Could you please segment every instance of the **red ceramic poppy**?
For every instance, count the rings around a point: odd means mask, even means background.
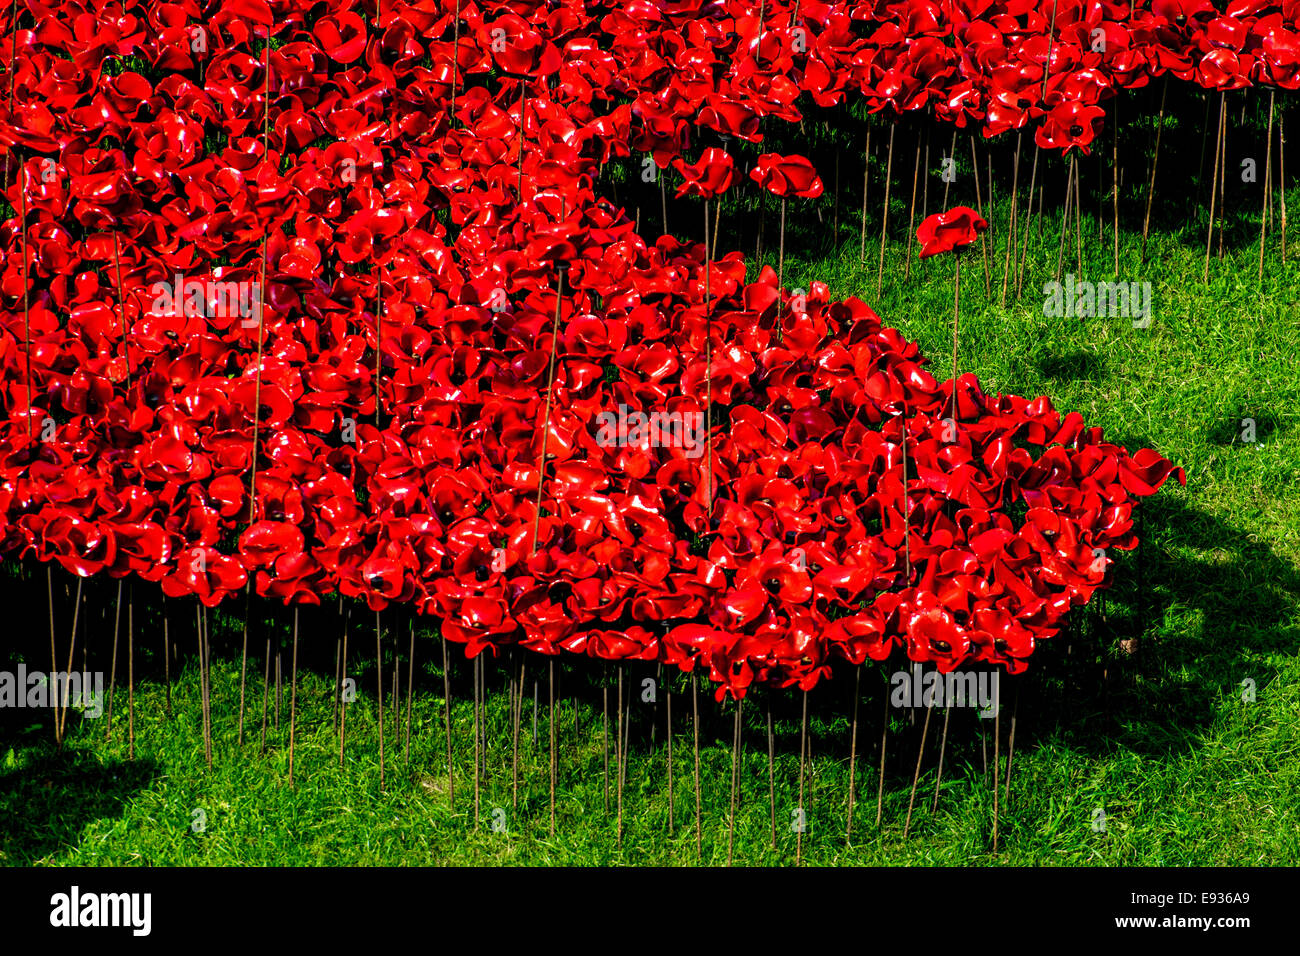
[[[707,199],[713,198],[727,190],[733,181],[734,173],[734,161],[727,151],[714,147],[710,147],[705,150],[698,161],[692,165],[686,165],[681,158],[674,160],[673,166],[683,177],[684,181],[676,193],[679,198],[686,195],[697,196]]]
[[[971,208],[962,205],[942,213],[932,214],[924,219],[917,231],[917,238],[921,244],[920,257],[925,258],[938,254],[960,249],[974,242],[982,232],[988,228],[988,223]]]
[[[786,156],[770,153],[760,156],[750,174],[750,178],[764,188],[778,196],[786,197],[790,196],[813,198],[820,196],[823,190],[823,184],[812,165],[806,158],[799,156]]]

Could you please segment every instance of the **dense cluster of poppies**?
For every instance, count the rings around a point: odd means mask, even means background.
[[[1133,548],[1132,506],[1180,470],[1149,449],[1131,456],[1046,400],[985,395],[972,375],[937,383],[912,345],[858,301],[782,289],[770,268],[749,283],[739,252],[708,263],[702,244],[642,239],[627,215],[593,190],[601,165],[643,151],[682,173],[682,193],[710,199],[744,178],[722,147],[686,163],[691,125],[757,142],[762,117],[795,120],[801,90],[823,105],[852,92],[879,108],[918,109],[994,131],[1040,118],[1040,144],[1086,144],[1069,113],[1163,70],[1207,82],[1207,61],[1280,85],[1296,78],[1289,18],[1171,2],[1146,10],[1062,0],[1049,34],[1044,3],[896,3],[879,8],[808,3],[385,3],[377,13],[347,0],[142,3],[22,0],[0,109],[0,142],[8,148],[0,350],[0,553],[55,561],[76,574],[134,575],[212,606],[247,587],[282,602],[316,602],[335,590],[379,608],[398,601],[434,615],[470,655],[504,646],[707,667],[721,695],[763,680],[809,687],[838,659],[883,659],[895,646],[946,669],[977,659],[1016,669],[1104,581],[1109,549]],[[598,418],[627,410],[707,423],[704,454],[674,433],[598,441]],[[765,154],[749,177],[778,195],[815,197],[823,185],[805,158]],[[1104,30],[1106,53],[1088,52],[1094,22]]]

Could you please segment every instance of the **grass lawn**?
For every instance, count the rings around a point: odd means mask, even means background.
[[[904,831],[924,716],[894,712],[889,730],[881,822],[876,823],[884,667],[864,669],[853,836],[846,844],[852,671],[810,694],[810,758],[804,775],[802,861],[808,864],[1240,865],[1300,863],[1300,493],[1296,429],[1300,411],[1300,262],[1279,263],[1275,243],[1259,285],[1255,240],[1245,228],[1202,282],[1204,235],[1193,226],[1152,235],[1147,266],[1139,267],[1140,232],[1121,233],[1121,278],[1152,283],[1152,322],[1142,330],[1126,318],[1047,318],[1042,288],[1056,268],[1060,215],[1048,209],[1041,241],[1033,235],[1022,299],[1000,306],[1003,210],[996,210],[990,296],[978,251],[963,255],[959,368],[976,371],[986,391],[1049,397],[1132,450],[1149,445],[1187,470],[1187,489],[1171,482],[1144,506],[1142,552],[1123,556],[1107,605],[1040,649],[1027,673],[1002,685],[1017,717],[1010,793],[999,795],[999,852],[993,854],[993,727],[966,711],[953,711],[936,810],[937,739],[943,713],[933,713],[908,835]],[[300,674],[294,787],[288,786],[288,692],[261,754],[261,651],[251,657],[245,745],[236,746],[240,657],[228,638],[212,667],[215,765],[205,769],[196,667],[174,674],[169,717],[164,683],[151,678],[136,688],[136,761],[127,760],[126,695],[119,682],[111,743],[103,721],[70,719],[71,736],[59,754],[47,725],[0,740],[0,863],[97,865],[358,864],[693,864],[696,859],[689,684],[674,684],[674,827],[670,832],[663,690],[656,709],[639,699],[646,668],[627,670],[631,709],[621,848],[616,837],[617,793],[611,768],[606,812],[600,673],[566,664],[559,698],[556,833],[549,837],[546,683],[534,740],[531,689],[540,661],[530,659],[521,733],[518,810],[512,802],[506,670],[488,671],[486,770],[476,822],[473,812],[474,737],[468,664],[456,664],[452,717],[456,754],[455,807],[449,805],[439,644],[422,638],[408,760],[386,701],[386,789],[379,786],[373,631],[361,631],[357,699],[348,709],[346,764],[340,770],[328,666]],[[860,264],[855,224],[846,223],[837,255],[803,255],[804,241],[786,237],[786,283],[828,282],[833,299],[858,295],[921,347],[941,381],[951,374],[952,259],[905,265],[905,240],[887,247],[882,295],[876,296],[878,232]],[[798,691],[776,695],[776,849],[771,843],[765,698],[747,699],[734,849],[736,863],[780,865],[796,860],[792,812],[800,803]],[[701,687],[702,860],[725,864],[729,841],[732,714]],[[1095,281],[1112,279],[1110,234],[1098,242],[1096,220],[1085,216],[1082,271],[1071,236],[1064,270]],[[337,632],[314,628],[303,641],[333,645]],[[1242,442],[1242,419],[1254,419],[1256,442]],[[137,644],[153,646],[159,638],[137,626]],[[775,215],[769,209],[767,243],[775,250]],[[1011,706],[1000,725],[1005,757]],[[1255,700],[1242,700],[1246,680],[1254,681]]]

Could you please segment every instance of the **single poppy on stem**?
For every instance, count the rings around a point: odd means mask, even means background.
[[[958,418],[957,381],[958,375],[957,362],[960,282],[960,253],[963,248],[973,243],[989,224],[970,207],[958,206],[946,212],[933,214],[925,219],[917,231],[917,237],[922,246],[918,256],[922,259],[949,251],[956,252],[954,276],[953,369],[953,422]]]
[[[685,178],[677,193],[677,198],[687,195],[695,195],[704,198],[704,295],[706,370],[705,374],[706,396],[706,467],[705,471],[706,491],[706,514],[711,521],[713,507],[711,430],[712,420],[712,400],[711,377],[712,373],[710,287],[709,199],[729,189],[734,177],[734,162],[727,150],[712,147],[705,149],[699,161],[688,166],[679,158],[672,164]],[[715,245],[717,227],[715,222],[714,239]]]
[[[807,159],[799,155],[784,156],[774,153],[760,155],[749,177],[782,200],[779,253],[778,258],[778,286],[782,285],[784,249],[784,238],[787,198],[792,195],[804,198],[815,198],[821,195],[824,187],[815,169]]]

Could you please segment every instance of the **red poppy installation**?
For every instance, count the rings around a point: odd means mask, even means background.
[[[1245,83],[1300,84],[1293,21],[1259,6],[1220,16],[1204,4],[1062,6],[1051,28],[1044,4],[895,4],[882,8],[797,4],[383,3],[377,14],[350,1],[173,3],[21,0],[4,33],[10,95],[0,114],[8,174],[0,323],[0,549],[7,558],[56,562],[76,575],[132,576],[211,607],[245,589],[284,604],[319,603],[332,593],[425,612],[470,656],[512,648],[702,668],[724,696],[760,683],[811,689],[839,661],[883,660],[898,651],[946,670],[979,660],[1017,671],[1106,580],[1104,553],[1134,548],[1133,506],[1182,471],[1150,449],[1131,454],[1046,399],[986,394],[973,375],[938,382],[915,347],[859,300],[834,301],[824,283],[793,297],[769,268],[749,282],[740,252],[709,262],[701,244],[639,235],[625,211],[594,191],[601,165],[643,154],[707,202],[743,178],[722,148],[690,149],[692,134],[760,141],[762,120],[798,121],[801,92],[823,105],[862,95],[877,110],[933,109],[938,118],[994,134],[1035,122],[1040,147],[1087,147],[1106,97],[1165,72],[1217,89]],[[780,197],[817,197],[822,183],[806,158],[765,154],[749,176]],[[922,224],[923,255],[956,247],[978,225],[960,210]],[[606,424],[659,422],[608,437]],[[961,429],[944,428],[950,401]],[[902,455],[916,472],[904,490]]]

